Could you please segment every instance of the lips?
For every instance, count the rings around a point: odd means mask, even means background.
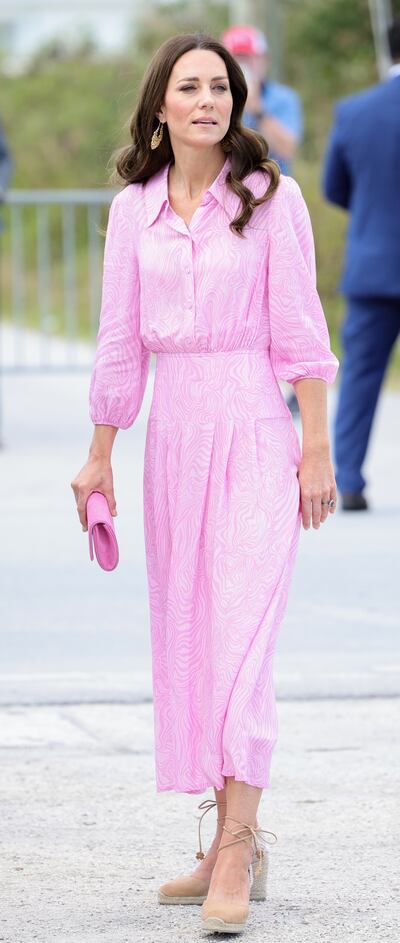
[[[200,124],[208,124],[215,125],[216,123],[217,122],[213,119],[197,119],[193,121],[193,123]]]

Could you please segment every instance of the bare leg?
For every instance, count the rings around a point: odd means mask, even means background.
[[[205,856],[191,874],[209,879],[217,857],[218,849],[223,833],[222,826],[225,820],[227,798],[226,797],[226,789],[218,790],[214,786],[215,799],[217,803],[216,812],[217,812],[216,833],[212,843]],[[213,810],[208,815],[214,815]]]
[[[248,866],[252,858],[254,843],[249,830],[242,830],[237,837],[247,837],[251,840],[237,841],[229,832],[223,831],[219,845],[223,849],[218,854],[212,871],[208,899],[216,897],[248,904],[249,896],[249,887]],[[232,777],[226,777],[226,784],[225,789],[227,802],[226,815],[238,820],[237,823],[226,817],[225,825],[236,833],[241,827],[238,822],[244,822],[254,827],[258,827],[257,811],[262,793],[262,788],[255,787],[241,781],[237,781]],[[227,847],[231,842],[235,842],[231,847]]]

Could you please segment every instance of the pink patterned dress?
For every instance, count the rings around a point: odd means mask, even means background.
[[[168,198],[168,163],[145,183],[127,185],[112,201],[105,245],[102,303],[96,351],[90,385],[90,416],[93,422],[126,429],[134,422],[142,403],[152,351],[156,353],[156,371],[146,436],[143,483],[145,538],[151,630],[156,789],[195,793],[224,786],[225,775],[258,787],[269,787],[271,758],[278,734],[273,675],[273,654],[288,595],[301,526],[300,491],[297,474],[301,453],[297,433],[278,382],[313,377],[333,383],[339,363],[331,350],[327,326],[316,287],[314,243],[308,210],[297,182],[283,175],[273,199],[255,209],[242,238],[228,228],[241,204],[224,181],[230,166],[230,155],[196,210],[189,226],[173,211]],[[256,197],[265,193],[269,178],[259,169],[244,179]]]

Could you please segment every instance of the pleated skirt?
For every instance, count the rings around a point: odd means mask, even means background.
[[[287,601],[300,534],[301,518],[298,472],[301,450],[292,417],[272,375],[267,350],[158,353],[152,401],[146,432],[143,486],[145,539],[151,636],[156,789],[200,794],[210,787],[223,788],[226,775],[258,787],[269,788],[271,760],[278,729],[273,674],[273,656]]]

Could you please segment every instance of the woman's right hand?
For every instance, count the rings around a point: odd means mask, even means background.
[[[71,487],[74,493],[77,506],[77,510],[83,531],[87,531],[88,527],[87,522],[86,507],[87,499],[92,491],[98,491],[104,494],[107,500],[110,512],[114,517],[117,513],[116,502],[114,494],[112,469],[110,460],[102,457],[90,457],[78,474],[71,482]]]

